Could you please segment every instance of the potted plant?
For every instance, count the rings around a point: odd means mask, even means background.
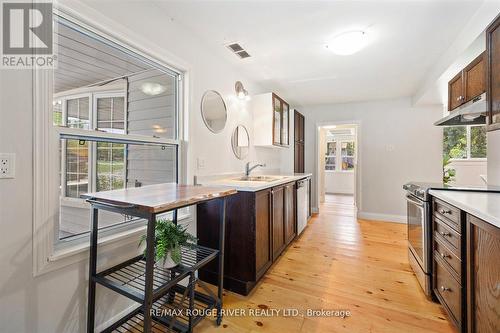
[[[172,268],[178,265],[181,261],[181,246],[185,246],[192,247],[197,240],[197,238],[187,232],[187,227],[175,224],[171,221],[166,219],[160,219],[156,221],[155,234],[155,260],[157,264],[164,268]],[[142,235],[139,245],[140,247],[146,240],[146,235]]]

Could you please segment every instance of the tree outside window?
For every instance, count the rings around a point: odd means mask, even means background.
[[[460,159],[483,158],[487,158],[487,138],[485,126],[456,126],[452,127],[444,127],[443,148],[443,156],[450,159]]]

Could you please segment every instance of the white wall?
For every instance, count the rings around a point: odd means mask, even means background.
[[[354,194],[354,172],[336,171],[325,171],[325,192],[335,194]]]
[[[86,292],[88,268],[85,260],[33,278],[32,225],[33,162],[32,153],[32,130],[33,126],[31,96],[32,91],[31,72],[26,70],[0,70],[0,152],[17,153],[16,178],[11,180],[0,180],[0,293],[0,331],[16,333],[25,332],[51,333],[58,332],[84,332],[86,327]],[[166,14],[156,8],[147,9],[149,5],[139,2],[104,2],[92,2],[91,5],[100,8],[100,13],[72,1],[59,1],[70,5],[80,15],[91,19],[110,33],[119,32],[119,36],[133,44],[138,44],[142,49],[181,65],[189,72],[188,120],[189,126],[187,164],[189,182],[196,171],[195,161],[197,156],[205,160],[204,173],[243,171],[244,161],[237,160],[231,152],[230,137],[233,128],[242,122],[251,132],[251,117],[243,103],[234,99],[234,82],[241,79],[251,94],[260,93],[260,88],[204,48],[203,41],[195,38],[175,22],[169,20]],[[228,124],[221,134],[214,135],[204,125],[201,119],[199,107],[202,94],[207,89],[219,90],[225,98],[229,108]],[[123,298],[98,286],[96,320],[99,325],[129,305]],[[280,168],[282,151],[251,149],[249,158],[268,163],[268,168]],[[119,248],[115,254],[111,253],[101,264],[111,265],[117,256],[137,252],[137,243]]]
[[[487,173],[488,184],[491,185],[500,186],[500,130],[496,130],[498,131],[488,132],[488,141],[487,154],[488,158]]]
[[[334,122],[359,124],[359,130],[357,186],[357,204],[360,217],[385,220],[405,221],[406,209],[402,185],[409,181],[441,181],[442,173],[442,129],[432,125],[434,120],[440,116],[442,111],[441,106],[427,107],[412,107],[410,98],[403,99],[344,104],[309,106],[303,107],[302,110],[306,118],[306,147],[316,147],[317,126],[324,122],[329,123]],[[306,172],[314,172],[313,191],[313,207],[318,208],[316,174],[317,166],[315,165],[317,149],[306,149]]]
[[[455,180],[451,184],[458,186],[484,186],[485,184],[483,180],[481,179],[481,175],[487,176],[487,161],[485,160],[478,161],[470,160],[457,160],[450,163],[449,168],[455,169],[456,173]]]

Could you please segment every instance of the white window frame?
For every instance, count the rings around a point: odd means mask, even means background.
[[[353,139],[346,139],[343,138],[339,139],[333,139],[329,141],[327,141],[327,144],[332,142],[336,142],[336,156],[335,154],[336,159],[335,170],[327,170],[326,167],[326,162],[325,165],[325,169],[324,171],[328,173],[353,173],[355,169],[349,170],[343,170],[342,167],[342,143],[347,143],[351,142],[355,144],[356,145],[356,141],[353,137]],[[353,156],[348,155],[345,157],[353,157],[354,159],[354,163],[356,166],[356,146],[355,147],[355,155]],[[329,157],[334,155],[325,155],[325,159],[327,157]]]
[[[101,138],[119,139],[120,135],[112,133],[103,133],[79,129],[71,129],[53,126],[53,79],[52,70],[33,69],[33,212],[33,275],[36,276],[88,259],[89,242],[72,242],[65,247],[57,248],[54,241],[56,236],[55,232],[58,224],[60,175],[52,171],[59,168],[60,159],[58,146],[61,135],[73,135],[90,139]],[[76,25],[96,34],[101,38],[110,41],[124,50],[141,57],[153,65],[156,64],[177,73],[179,80],[177,85],[176,98],[177,107],[176,140],[157,138],[149,138],[133,135],[127,135],[127,140],[139,142],[174,144],[178,146],[178,159],[177,164],[178,182],[187,183],[186,146],[185,141],[188,136],[188,123],[185,106],[189,100],[187,92],[189,85],[186,70],[180,71],[170,66],[167,61],[159,60],[163,58],[162,52],[153,52],[149,47],[136,48],[122,41],[126,38],[116,38],[86,23],[73,10],[63,7],[54,9],[54,16],[63,20],[72,22]],[[100,251],[105,253],[136,242],[145,231],[145,226],[141,225],[127,230],[116,230],[111,233],[101,232],[99,237]],[[194,217],[189,213],[178,218],[189,223]],[[114,260],[121,260],[123,255],[119,253],[114,255]]]
[[[471,128],[474,127],[484,127],[484,125],[467,125],[466,128],[466,143],[467,141],[466,150],[466,158],[450,158],[451,163],[452,162],[469,161],[487,161],[487,157],[483,158],[475,158],[471,157]]]

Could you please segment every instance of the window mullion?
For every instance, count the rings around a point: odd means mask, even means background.
[[[467,159],[470,159],[471,157],[471,126],[467,126]]]

